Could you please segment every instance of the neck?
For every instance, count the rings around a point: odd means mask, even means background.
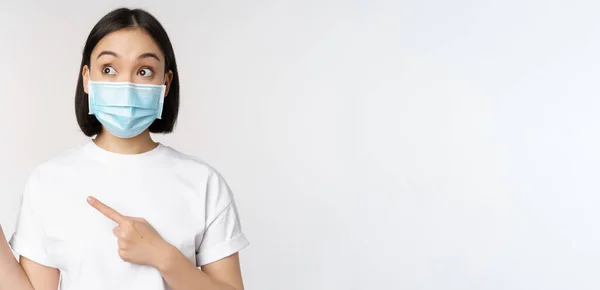
[[[93,140],[96,144],[96,145],[105,150],[116,153],[123,154],[140,154],[152,150],[159,145],[154,141],[152,139],[148,130],[145,131],[141,134],[132,138],[126,139],[119,138],[111,134],[107,131],[104,128],[101,133]]]

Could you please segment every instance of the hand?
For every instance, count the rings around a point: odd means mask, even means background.
[[[158,269],[165,260],[172,246],[162,238],[154,228],[143,218],[125,216],[96,199],[88,196],[87,200],[89,204],[118,225],[113,229],[113,233],[118,239],[118,253],[121,259],[128,262],[140,265],[147,265],[152,266]]]

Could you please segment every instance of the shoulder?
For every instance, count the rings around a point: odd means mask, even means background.
[[[225,208],[233,199],[233,194],[229,185],[225,180],[222,174],[209,164],[199,157],[183,153],[172,148],[165,146],[168,151],[169,159],[175,164],[174,169],[180,180],[184,180],[190,184],[194,184],[203,192],[206,203],[211,205],[216,208]]]
[[[32,169],[26,177],[26,179],[23,190],[22,198],[28,200],[32,207],[40,206],[42,209],[44,204],[49,204],[52,200],[53,195],[49,189],[59,187],[64,184],[65,179],[64,176],[69,176],[74,175],[70,172],[77,172],[76,163],[82,163],[81,158],[81,146],[77,146],[64,151],[59,154],[40,163]]]
[[[51,158],[44,160],[32,169],[28,178],[30,180],[34,180],[51,179],[55,176],[59,175],[63,175],[67,172],[72,171],[76,171],[80,164],[85,164],[89,162],[85,157],[84,150],[85,144],[79,144],[79,145],[63,151]]]
[[[44,160],[32,169],[29,178],[36,178],[51,179],[55,176],[61,176],[67,174],[68,172],[75,171],[83,165],[84,166],[90,162],[84,152],[85,144],[80,144],[71,148],[58,153],[58,154],[48,159]]]
[[[169,147],[171,159],[176,160],[177,166],[176,172],[179,178],[184,180],[189,184],[195,184],[199,190],[203,194],[202,197],[206,206],[206,213],[208,217],[215,217],[220,213],[233,204],[235,208],[234,196],[233,192],[228,183],[219,171],[199,157],[186,154]]]
[[[166,145],[162,145],[164,148],[168,157],[175,167],[183,172],[191,173],[197,178],[203,176],[209,179],[224,179],[220,172],[211,165],[198,156],[190,155],[177,150],[171,147]]]

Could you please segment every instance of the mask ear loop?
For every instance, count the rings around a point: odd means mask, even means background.
[[[162,117],[162,113],[164,104],[164,100],[166,96],[166,78],[167,74],[166,73],[163,82],[164,83],[160,86],[161,88],[160,96],[159,100],[157,116],[156,117],[157,119],[161,119]]]
[[[93,108],[93,100],[95,96],[94,97],[93,83],[93,82],[89,76],[88,77],[87,85],[88,93],[88,107],[89,111],[88,114],[90,115],[94,115]]]

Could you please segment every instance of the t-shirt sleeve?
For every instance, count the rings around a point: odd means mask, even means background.
[[[238,252],[250,244],[242,232],[238,212],[230,189],[222,177],[217,173],[213,173],[208,180],[205,207],[205,217],[206,219],[204,232],[199,242],[196,246],[196,265],[199,267],[222,259]]]
[[[37,263],[50,267],[55,267],[50,260],[46,247],[47,239],[39,218],[36,206],[36,198],[40,192],[39,179],[34,171],[27,180],[22,198],[21,207],[15,232],[10,240],[9,244],[14,251],[21,256],[25,257]]]

